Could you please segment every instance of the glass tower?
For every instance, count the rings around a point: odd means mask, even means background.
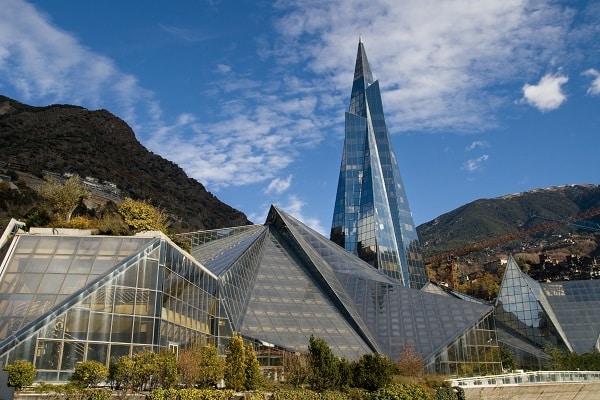
[[[345,138],[331,230],[331,240],[406,286],[419,289],[429,282],[420,248],[419,241],[396,159],[387,130],[383,110],[379,82],[374,80],[362,41],[359,42],[349,110],[345,115]]]

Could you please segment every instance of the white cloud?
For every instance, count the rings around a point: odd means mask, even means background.
[[[224,64],[221,63],[217,64],[217,72],[225,74],[231,72],[232,69],[231,66]]]
[[[346,101],[352,76],[358,37],[361,33],[376,80],[380,78],[388,127],[392,132],[404,130],[448,130],[480,131],[495,125],[495,110],[502,104],[510,102],[509,95],[492,89],[498,84],[515,84],[539,73],[540,68],[549,64],[551,59],[567,55],[566,39],[574,10],[545,1],[534,4],[521,0],[494,1],[458,0],[442,2],[435,0],[408,0],[400,2],[389,0],[343,0],[321,1],[288,0],[277,3],[283,15],[277,24],[280,41],[276,47],[265,50],[287,66],[304,61],[319,76],[332,82],[325,88],[330,94],[332,86],[342,92],[340,99]]]
[[[214,190],[229,186],[271,182],[300,157],[302,152],[322,142],[326,135],[339,136],[343,128],[343,108],[347,107],[358,37],[361,33],[376,78],[381,80],[386,118],[390,131],[415,130],[482,130],[494,124],[494,110],[509,98],[491,89],[493,85],[526,82],[553,58],[567,53],[565,38],[573,11],[550,2],[532,5],[521,0],[455,0],[447,3],[434,0],[372,0],[367,4],[362,0],[339,0],[319,1],[287,0],[277,2],[276,32],[257,39],[264,77],[251,72],[255,66],[232,64],[224,57],[209,68],[223,79],[205,88],[205,94],[215,96],[214,108],[207,117],[196,112],[165,115],[155,93],[141,86],[136,76],[123,72],[113,60],[90,50],[75,37],[52,24],[47,17],[22,0],[4,0],[0,17],[0,84],[16,88],[24,101],[31,100],[36,104],[72,103],[91,108],[108,108],[130,124],[145,146],[180,165],[192,176]],[[163,30],[186,40],[201,40],[199,33],[162,24]]]
[[[563,92],[562,86],[568,81],[568,77],[561,74],[548,74],[543,76],[537,85],[524,84],[523,89],[523,101],[537,108],[543,112],[554,110],[556,109],[566,101],[566,96]]]
[[[76,38],[50,23],[46,17],[29,4],[19,0],[4,0],[0,17],[0,85],[5,84],[15,88],[23,101],[29,101],[42,105],[68,102],[92,108],[100,108],[105,106],[107,98],[114,100],[117,104],[119,114],[135,128],[143,113],[149,121],[161,114],[152,92],[139,86],[134,76],[119,71],[112,60],[91,51],[78,42]]]
[[[303,210],[306,203],[295,195],[290,195],[284,204],[278,205],[279,208],[297,219],[314,230],[327,237],[328,233],[326,234],[325,228],[321,225],[321,221],[315,217],[309,217],[305,216]]]
[[[276,178],[272,180],[268,186],[264,191],[264,193],[269,194],[271,193],[280,194],[286,191],[291,186],[292,176],[293,175],[289,175],[286,179]]]
[[[467,171],[468,172],[473,172],[477,170],[481,167],[481,164],[489,159],[489,155],[486,154],[474,159],[467,160],[467,162],[463,165],[463,169]]]
[[[587,94],[592,95],[600,95],[600,72],[594,69],[588,69],[582,74],[585,76],[590,76],[593,78],[592,82],[590,86],[587,90]]]
[[[473,150],[477,148],[488,148],[489,146],[488,142],[484,141],[473,141],[470,145],[466,147],[465,151],[468,152]]]
[[[0,18],[0,85],[9,85],[18,91],[20,100],[35,104],[70,103],[92,108],[107,108],[128,122],[146,147],[180,165],[187,173],[214,190],[233,185],[245,185],[270,180],[294,161],[302,149],[313,146],[321,141],[323,122],[315,116],[316,98],[294,79],[272,78],[283,93],[265,93],[272,84],[250,76],[233,75],[231,66],[223,63],[216,65],[216,70],[227,75],[223,82],[213,82],[218,94],[217,115],[200,117],[193,113],[183,113],[173,116],[164,116],[161,105],[153,92],[141,86],[135,76],[121,72],[112,60],[89,50],[72,35],[52,24],[48,18],[26,2],[18,0],[5,0]],[[197,40],[193,32],[162,25],[163,30],[187,40]]]
[[[323,226],[320,219],[314,216],[306,216],[305,209],[307,203],[298,196],[294,194],[290,194],[279,203],[275,204],[278,208],[294,217],[312,229],[316,231],[325,237],[329,237],[329,229]],[[248,214],[248,219],[255,223],[262,224],[266,220],[269,207],[267,204],[262,204],[260,210],[260,211]]]
[[[177,38],[187,42],[197,42],[206,40],[210,38],[202,32],[198,30],[194,29],[184,28],[162,24],[159,24],[159,27],[164,31],[176,37]]]

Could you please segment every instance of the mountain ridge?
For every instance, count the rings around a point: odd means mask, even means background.
[[[40,176],[46,171],[75,173],[83,177],[89,176],[116,184],[124,196],[152,201],[154,205],[163,209],[173,216],[175,231],[188,231],[219,228],[235,225],[245,225],[251,223],[243,213],[222,202],[206,189],[201,183],[190,177],[176,164],[147,150],[136,138],[132,129],[121,119],[106,110],[91,111],[79,106],[57,104],[41,107],[30,106],[0,95],[0,160],[26,166],[30,173]]]
[[[424,255],[429,257],[433,254],[447,252],[495,237],[510,236],[511,233],[526,232],[546,222],[555,222],[548,234],[558,230],[563,232],[569,229],[570,224],[576,222],[577,216],[587,212],[593,215],[588,219],[600,224],[600,185],[590,184],[575,184],[530,190],[489,199],[479,199],[457,208],[417,227],[418,232]]]
[[[251,223],[244,214],[219,200],[200,183],[190,177],[176,164],[149,151],[136,139],[134,131],[122,120],[106,110],[91,111],[79,106],[62,104],[39,107],[27,105],[0,95],[0,161],[25,166],[31,174],[41,177],[45,171],[78,173],[81,177],[89,176],[116,184],[124,196],[148,200],[171,215],[174,233],[244,225]],[[491,199],[478,199],[418,226],[417,230],[425,257],[446,252],[488,239],[528,229],[543,222],[543,218],[558,220],[568,219],[582,212],[600,207],[600,185],[590,184],[558,186],[510,194]],[[0,197],[0,221],[10,214],[24,214],[29,206],[23,196],[13,194]],[[600,218],[597,214],[592,220],[600,223]]]

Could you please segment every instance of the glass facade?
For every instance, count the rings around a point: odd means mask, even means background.
[[[331,240],[406,286],[419,289],[427,283],[428,279],[420,248],[419,241],[395,155],[393,150],[386,126],[378,81],[374,81],[362,42],[359,43],[349,110],[345,117],[345,139],[331,230]]]
[[[598,339],[600,335],[600,281],[595,280],[568,281],[544,283],[536,281],[521,271],[514,259],[510,256],[495,307],[496,321],[522,337],[542,348],[553,346],[578,353],[582,353],[600,350]]]
[[[38,370],[37,381],[66,382],[78,361],[94,360],[109,365],[111,360],[145,350],[182,348],[191,343],[212,343],[223,356],[232,333],[237,332],[254,345],[265,372],[281,375],[286,354],[307,353],[310,336],[323,338],[337,356],[353,361],[366,353],[378,352],[396,361],[404,349],[413,349],[423,358],[429,372],[456,373],[470,370],[495,372],[500,369],[495,336],[490,329],[491,306],[408,288],[391,278],[277,208],[272,206],[265,224],[201,232],[183,235],[190,243],[191,253],[186,253],[162,234],[129,237],[38,235],[19,233],[4,247],[0,270],[0,363],[4,365],[22,359],[31,361]]]
[[[264,352],[273,347],[291,352],[306,352],[311,334],[325,339],[337,356],[352,360],[375,351],[397,360],[403,349],[412,348],[425,359],[428,370],[446,373],[472,369],[497,372],[501,370],[492,318],[492,306],[428,293],[406,287],[379,271],[279,209],[272,207],[260,235],[251,234],[247,229],[222,239],[226,245],[218,246],[216,242],[208,242],[193,249],[208,259],[211,251],[222,252],[223,247],[240,256],[220,273],[224,283],[236,274],[236,284],[247,288],[248,293],[235,309],[244,309],[243,315],[233,327],[246,338],[262,344]],[[227,310],[233,310],[231,299],[226,298]],[[220,254],[219,259],[232,259],[225,253]],[[247,239],[254,236],[253,242]]]
[[[220,344],[217,281],[215,276],[165,238],[139,237],[112,237],[90,236],[85,237],[16,235],[2,266],[0,312],[0,363],[7,364],[22,359],[31,361],[38,370],[37,381],[67,381],[78,361],[94,360],[109,365],[111,359],[149,349],[154,350],[184,346],[191,341]]]

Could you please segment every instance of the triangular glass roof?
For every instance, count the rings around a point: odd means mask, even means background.
[[[218,276],[239,257],[264,231],[265,227],[261,225],[250,225],[234,228],[226,228],[185,235],[192,241],[192,249],[191,254],[200,262]]]
[[[599,350],[597,346],[597,340],[600,333],[600,281],[594,280],[565,281],[540,284],[548,304],[551,308],[566,342],[571,350],[579,354]]]
[[[345,318],[336,298],[331,296],[323,287],[325,283],[305,259],[295,251],[276,229],[271,227],[264,244],[264,252],[256,278],[251,292],[250,299],[240,330],[242,334],[264,342],[286,347],[295,351],[306,352],[310,336],[324,338],[338,356],[353,359],[374,350],[359,335],[349,319]]]
[[[495,305],[495,316],[498,321],[541,346],[545,346],[549,344],[562,346],[564,335],[559,333],[560,329],[553,311],[550,307],[539,283],[522,272],[514,258],[510,254]]]
[[[259,232],[260,236],[253,235],[245,239],[243,244],[232,248],[231,252],[235,254],[235,257],[231,257],[228,253],[223,254],[222,258],[224,262],[222,264],[220,259],[213,260],[219,262],[221,270],[221,278],[219,282],[220,293],[225,307],[234,327],[240,327],[249,300],[256,276],[260,267],[264,251],[264,245],[267,229],[263,227]]]
[[[123,260],[137,253],[155,238],[149,237],[56,236],[36,235],[17,235],[12,246],[12,254],[0,268],[3,272],[0,288],[0,340],[7,338],[75,293],[104,275]]]
[[[425,358],[431,357],[491,312],[492,307],[423,292],[405,287],[277,208],[273,206],[265,224],[269,231],[261,245],[262,253],[256,250],[260,241],[256,240],[243,251],[237,262],[244,264],[223,269],[223,275],[244,270],[224,279],[224,285],[240,285],[248,289],[249,297],[244,300],[241,291],[226,295],[229,309],[240,333],[248,337],[301,351],[305,351],[310,335],[322,335],[337,355],[351,359],[372,351],[378,351],[395,359],[405,347],[411,346]],[[217,257],[230,259],[226,252]]]

